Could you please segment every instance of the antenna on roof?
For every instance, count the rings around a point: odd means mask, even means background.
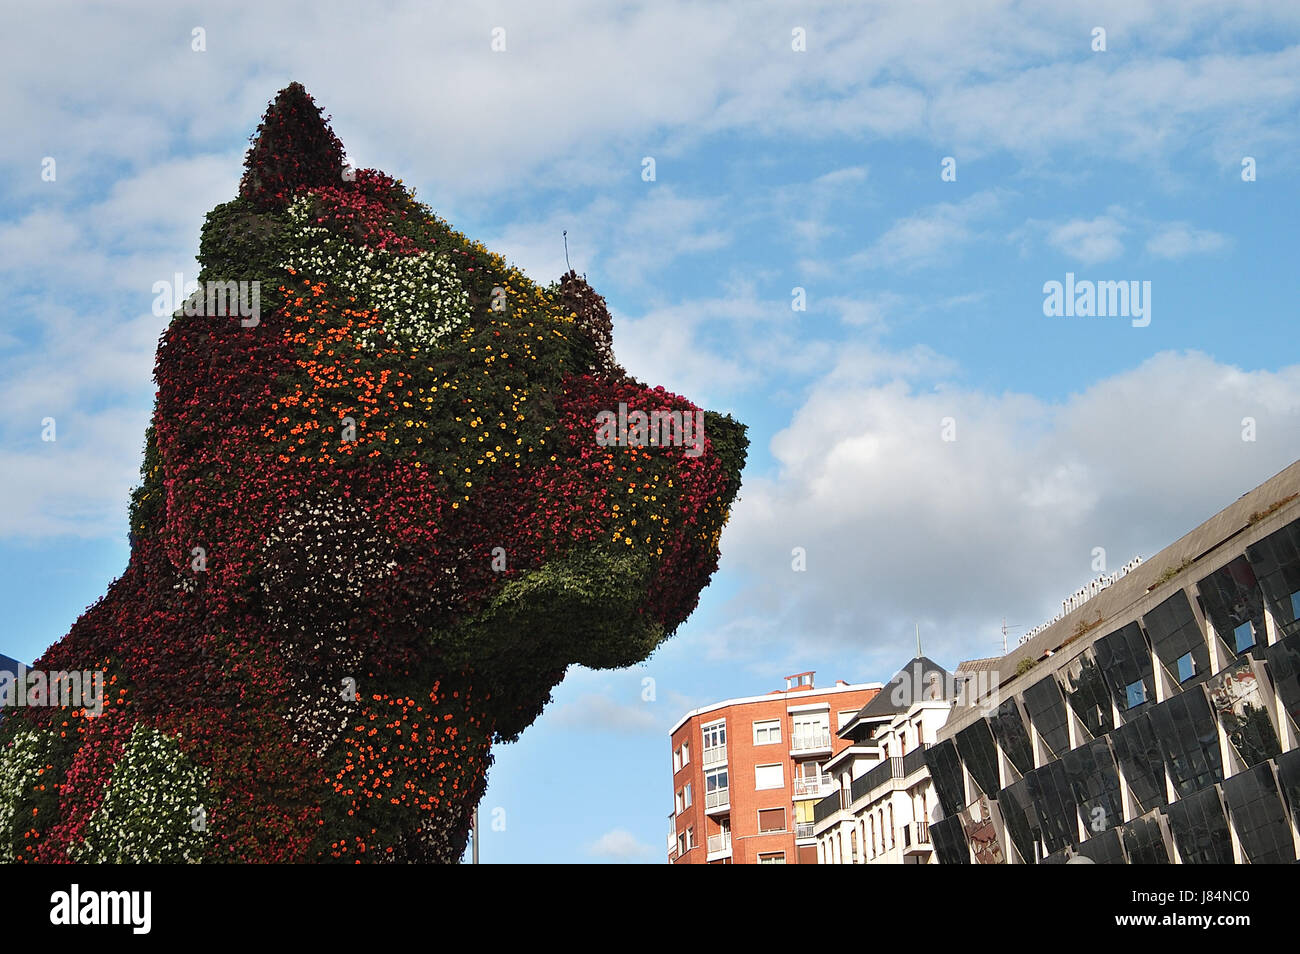
[[[567,230],[563,230],[562,234],[564,241],[564,245],[566,260],[566,269],[571,272],[572,270],[569,260],[567,245]]]
[[[921,641],[919,633],[919,622],[915,622],[916,630],[916,635],[917,649],[916,654],[919,659],[922,655],[921,646]]]
[[[1002,650],[1004,657],[1008,651],[1007,641],[1009,630],[1020,629],[1020,626],[1014,626],[1008,627],[1005,615],[1002,620]]]

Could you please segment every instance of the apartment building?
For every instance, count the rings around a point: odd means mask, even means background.
[[[812,671],[786,677],[785,688],[761,695],[728,700],[690,711],[671,730],[674,807],[669,817],[668,856],[671,863],[817,863],[819,853],[813,831],[813,805],[835,786],[826,764],[853,743],[838,733],[881,691],[881,683],[849,684],[841,680],[829,688],[817,688]]]
[[[988,676],[984,692],[971,693],[953,710],[925,755],[939,809],[928,829],[940,863],[1292,863],[1300,856],[1300,480],[1298,461],[1077,606],[1002,658],[981,661],[979,675]]]
[[[932,861],[933,853],[928,824],[939,812],[924,754],[945,723],[965,677],[960,666],[956,677],[925,656],[918,655],[896,674],[874,698],[840,729],[839,736],[849,744],[827,762],[824,769],[832,775],[833,791],[815,804],[813,829],[819,864],[924,864]]]

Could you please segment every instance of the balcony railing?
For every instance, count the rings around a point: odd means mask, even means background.
[[[833,778],[829,773],[815,776],[795,776],[793,780],[794,786],[793,794],[795,798],[813,796],[820,797],[828,794],[833,786]]]
[[[709,748],[704,748],[702,752],[702,762],[704,769],[725,763],[727,761],[726,746],[722,745]]]
[[[814,837],[814,832],[815,822],[796,822],[795,835],[796,839],[809,839]]]
[[[729,806],[729,788],[724,788],[705,793],[705,804],[706,810],[710,810]]]
[[[925,755],[925,751],[928,747],[928,743],[922,745],[903,756],[903,772],[905,776],[909,776],[918,770],[922,769],[926,766]]]
[[[929,849],[930,843],[928,821],[911,821],[902,827],[903,848],[905,852],[920,849]]]
[[[830,794],[823,798],[814,805],[814,822],[818,824],[842,808],[846,807],[847,799],[842,789],[835,789]]]
[[[707,842],[708,846],[707,850],[709,855],[724,853],[731,850],[731,834],[730,831],[708,836]]]
[[[794,732],[791,737],[791,752],[824,750],[831,748],[831,735],[828,729],[817,729],[813,730],[805,730]]]
[[[902,778],[905,774],[903,757],[890,757],[863,775],[851,782],[851,798],[856,801],[875,789],[895,778]]]

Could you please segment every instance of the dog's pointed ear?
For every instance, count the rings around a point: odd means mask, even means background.
[[[328,120],[301,84],[294,82],[279,92],[268,108],[254,136],[245,159],[245,169],[240,188],[241,196],[251,199],[261,208],[282,208],[291,202],[295,193],[303,188],[326,185],[340,185],[349,179],[343,146],[330,127]]]
[[[612,320],[604,298],[593,289],[584,277],[580,277],[572,269],[561,278],[558,286],[560,304],[569,314],[573,315],[590,352],[587,356],[588,371],[608,373],[619,370],[612,349]]]

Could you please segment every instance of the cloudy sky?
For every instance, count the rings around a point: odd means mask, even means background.
[[[235,194],[246,142],[273,93],[297,79],[323,104],[354,162],[402,177],[435,210],[545,283],[564,272],[564,247],[615,312],[615,353],[632,374],[746,421],[754,444],[718,574],[695,615],[648,663],[627,671],[571,671],[551,707],[517,744],[500,748],[484,808],[483,861],[663,861],[671,794],[668,727],[692,706],[778,687],[784,674],[815,668],[819,682],[885,680],[911,656],[918,624],[927,653],[946,665],[1000,651],[1002,618],[1021,630],[1050,618],[1062,598],[1092,577],[1093,548],[1104,547],[1109,569],[1157,550],[1296,458],[1300,447],[1300,351],[1295,340],[1300,212],[1300,8],[1264,3],[816,3],[425,3],[374,4],[137,4],[11,11],[0,44],[0,286],[7,308],[0,325],[0,595],[9,617],[0,652],[30,660],[60,636],[126,564],[126,508],[151,407],[153,352],[165,322],[151,314],[153,282],[193,274],[202,215]],[[1045,282],[1149,281],[1149,319],[1045,316]],[[57,442],[40,440],[44,417],[57,419]],[[806,552],[806,571],[792,570],[793,549]]]

